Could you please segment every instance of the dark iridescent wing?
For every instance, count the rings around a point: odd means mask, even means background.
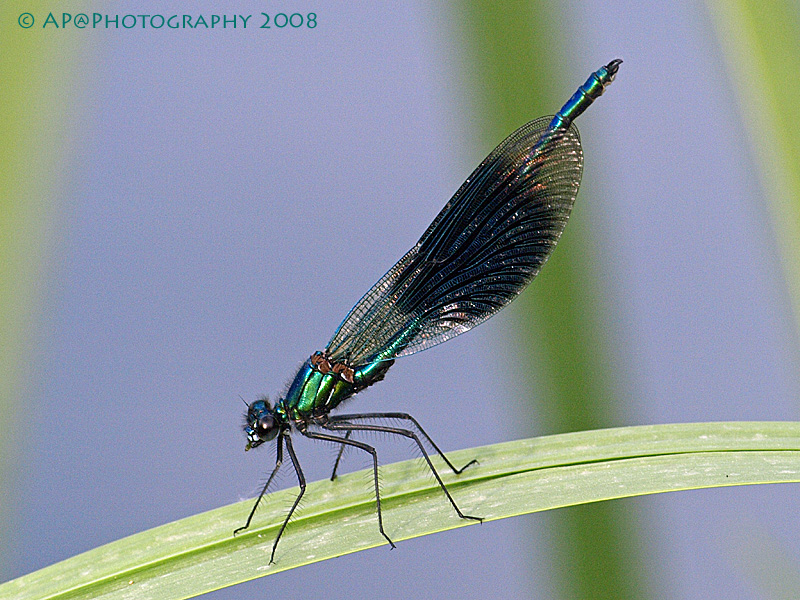
[[[332,361],[347,363],[353,367],[415,353],[441,343],[474,327],[493,315],[512,300],[526,287],[549,257],[565,226],[577,194],[582,172],[582,151],[577,127],[552,129],[551,118],[540,118],[521,127],[500,144],[477,168],[443,209],[414,247],[365,294],[344,320],[326,348]]]

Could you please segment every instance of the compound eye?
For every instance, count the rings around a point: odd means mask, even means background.
[[[277,434],[277,424],[275,420],[272,416],[267,415],[260,418],[257,424],[257,432],[258,436],[261,440],[268,441],[274,438]]]

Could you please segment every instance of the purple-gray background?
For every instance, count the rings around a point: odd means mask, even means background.
[[[482,105],[472,96],[457,10],[421,2],[393,6],[320,2],[313,5],[197,5],[192,12],[317,12],[319,28],[263,32],[125,31],[98,34],[92,69],[72,178],[64,194],[38,355],[25,401],[31,434],[23,437],[24,485],[10,496],[21,526],[6,577],[17,576],[122,536],[251,496],[270,466],[272,452],[243,453],[242,400],[279,393],[302,359],[323,346],[349,308],[415,241],[473,167],[492,149],[479,139]],[[767,213],[719,47],[704,9],[688,2],[591,2],[563,4],[563,27],[572,49],[564,59],[565,101],[589,73],[616,56],[626,60],[612,89],[579,121],[586,155],[584,185],[576,210],[592,221],[596,237],[601,295],[612,309],[601,318],[620,366],[621,397],[608,400],[619,424],[798,418],[798,346]],[[214,598],[552,597],[545,513],[462,529],[324,562],[216,593]],[[759,486],[636,498],[653,588],[642,593],[665,598],[759,598],[784,579],[771,552],[796,563],[800,548],[798,487]],[[508,440],[541,430],[526,409],[512,343],[515,320],[531,317],[515,306],[473,332],[435,349],[397,362],[386,381],[358,397],[357,410],[409,410],[446,450]],[[310,480],[326,476],[333,451],[300,441],[297,448]],[[386,461],[408,456],[402,443],[381,454]]]

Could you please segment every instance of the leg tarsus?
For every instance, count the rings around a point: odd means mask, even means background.
[[[458,470],[454,470],[455,474],[457,475],[461,474],[464,470],[473,465],[479,465],[479,461],[476,459],[472,459]]]
[[[278,438],[276,464],[267,481],[263,487],[246,521],[245,525],[234,530],[233,535],[235,536],[240,532],[248,529],[258,506],[269,487],[282,464],[283,446],[282,447],[284,434],[280,433]]]

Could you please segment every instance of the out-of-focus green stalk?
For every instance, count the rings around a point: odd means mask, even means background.
[[[800,101],[800,78],[797,73],[800,62],[800,10],[795,0],[775,0],[766,4],[752,0],[707,0],[708,11],[715,28],[731,78],[731,86],[737,99],[742,119],[750,139],[750,147],[757,163],[760,182],[768,202],[774,232],[777,237],[785,279],[791,298],[795,320],[800,333]]]
[[[536,281],[515,306],[516,314],[522,320],[525,345],[536,350],[527,354],[531,371],[540,373],[538,395],[531,399],[531,422],[538,421],[548,433],[582,430],[613,425],[604,415],[611,412],[607,404],[614,397],[609,353],[597,322],[599,298],[590,277],[601,269],[591,261],[589,224],[582,204],[592,201],[592,191],[583,187],[579,193],[576,208],[556,251]],[[567,56],[567,33],[560,25],[565,15],[558,3],[460,0],[455,7],[464,24],[460,33],[467,43],[465,67],[473,81],[482,105],[479,122],[484,125],[483,136],[487,149],[528,120],[555,112],[599,64],[586,64],[583,52]],[[582,506],[553,513],[547,521],[554,546],[549,558],[553,586],[561,598],[643,598],[648,587],[637,535],[635,505],[618,502]],[[613,86],[602,101],[613,101]],[[591,118],[591,109],[581,118]]]
[[[16,452],[24,383],[32,354],[34,325],[39,314],[43,267],[48,247],[48,232],[59,181],[63,181],[63,164],[68,148],[68,124],[74,112],[70,102],[78,37],[76,33],[40,28],[48,10],[43,2],[4,2],[0,8],[0,153],[0,420],[3,424],[0,439],[0,489],[7,491],[14,488],[14,466],[21,458]],[[6,548],[8,525],[7,502],[0,502],[0,548]],[[23,13],[31,13],[35,19],[33,27],[23,27],[29,22]],[[79,12],[83,4],[70,5],[70,10]]]
[[[707,0],[707,9],[716,32],[728,70],[731,88],[737,101],[741,119],[750,141],[749,147],[756,164],[760,185],[767,203],[785,283],[790,298],[797,331],[800,335],[800,100],[800,79],[797,72],[800,61],[800,8],[795,0],[776,0],[766,3],[749,0]],[[747,524],[740,536],[747,541],[735,544],[731,553],[741,569],[767,598],[797,598],[798,576],[786,551],[755,524]]]

